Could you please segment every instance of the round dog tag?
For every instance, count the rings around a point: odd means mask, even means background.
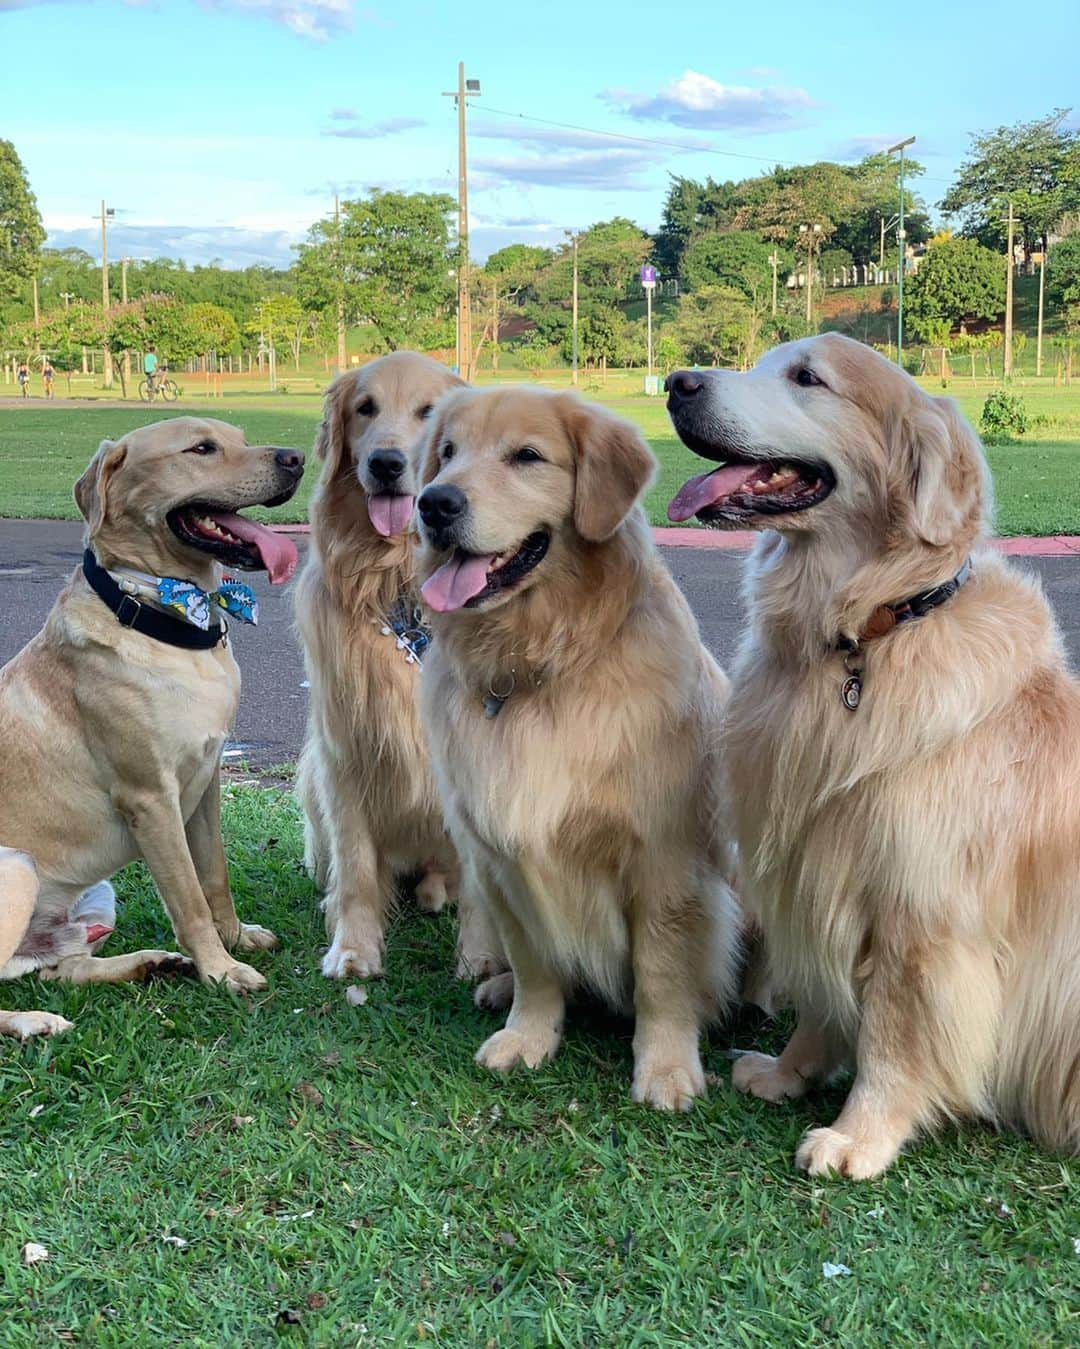
[[[857,709],[860,703],[861,695],[861,680],[858,675],[852,674],[844,681],[841,688],[841,697],[845,707],[853,711]]]

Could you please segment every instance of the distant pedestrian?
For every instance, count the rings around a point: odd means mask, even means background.
[[[28,363],[24,360],[19,365],[17,369],[17,381],[23,398],[29,398],[29,393],[30,371]]]
[[[53,389],[55,372],[49,359],[46,356],[43,361],[42,373],[43,381],[44,395],[46,399],[52,399],[54,395]]]

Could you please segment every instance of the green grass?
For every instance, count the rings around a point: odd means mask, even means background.
[[[193,411],[237,422],[250,439],[310,449],[321,413],[321,401],[317,393],[273,395],[248,390],[211,403],[151,410],[135,403],[122,407],[46,407],[39,402],[0,410],[0,517],[78,518],[70,489],[100,440],[167,416]],[[1080,385],[1059,388],[1050,380],[1022,379],[1014,384],[1036,424],[1020,442],[988,448],[996,488],[998,532],[1005,535],[1080,533]],[[612,372],[604,383],[590,373],[584,374],[580,391],[639,423],[660,461],[660,473],[645,503],[653,523],[666,523],[666,504],[687,476],[699,470],[697,461],[675,438],[662,399],[643,396],[641,372]],[[988,380],[959,379],[950,380],[946,391],[957,398],[966,414],[976,423],[985,395],[998,385]],[[303,521],[317,475],[314,464],[293,501],[266,517],[281,521]],[[569,374],[559,371],[540,381],[549,387],[568,387]],[[922,381],[931,393],[942,392],[940,379]],[[521,380],[520,372],[507,372],[499,383]]]
[[[468,989],[451,979],[453,920],[406,913],[391,931],[389,971],[358,1009],[315,972],[322,925],[301,868],[297,809],[279,792],[228,786],[223,814],[240,913],[273,926],[284,941],[279,953],[256,957],[271,987],[248,1004],[188,981],[83,989],[25,979],[4,986],[3,1005],[59,1011],[77,1024],[64,1038],[0,1046],[0,1160],[4,1213],[0,1243],[0,1341],[6,1346],[294,1344],[581,1345],[1066,1344],[1080,1336],[1075,1237],[1080,1237],[1077,1168],[1014,1137],[970,1129],[918,1145],[878,1183],[819,1183],[794,1174],[790,1161],[801,1130],[837,1110],[841,1089],[777,1110],[733,1094],[726,1049],[778,1040],[752,1017],[712,1033],[706,1064],[719,1080],[688,1116],[662,1117],[629,1103],[631,1026],[591,1012],[571,1015],[565,1046],[553,1065],[500,1080],[473,1066],[472,1052],[497,1021],[473,1008]],[[122,917],[113,948],[172,944],[166,919],[140,866],[121,876]],[[23,1269],[18,1254],[26,1240],[48,1247],[50,1261]],[[851,1275],[825,1280],[823,1262],[848,1265]]]

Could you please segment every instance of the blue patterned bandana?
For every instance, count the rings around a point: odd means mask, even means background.
[[[189,581],[173,577],[156,577],[137,572],[120,570],[114,576],[123,591],[147,598],[178,614],[186,621],[205,632],[211,626],[211,606],[217,606],[239,621],[254,625],[258,623],[258,602],[253,591],[249,586],[226,576],[220,588],[211,592],[205,591]]]

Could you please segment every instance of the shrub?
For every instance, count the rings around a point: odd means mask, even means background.
[[[1023,435],[1028,428],[1028,417],[1023,401],[1017,396],[998,389],[991,393],[984,402],[980,418],[980,433],[990,442],[1006,440]]]

